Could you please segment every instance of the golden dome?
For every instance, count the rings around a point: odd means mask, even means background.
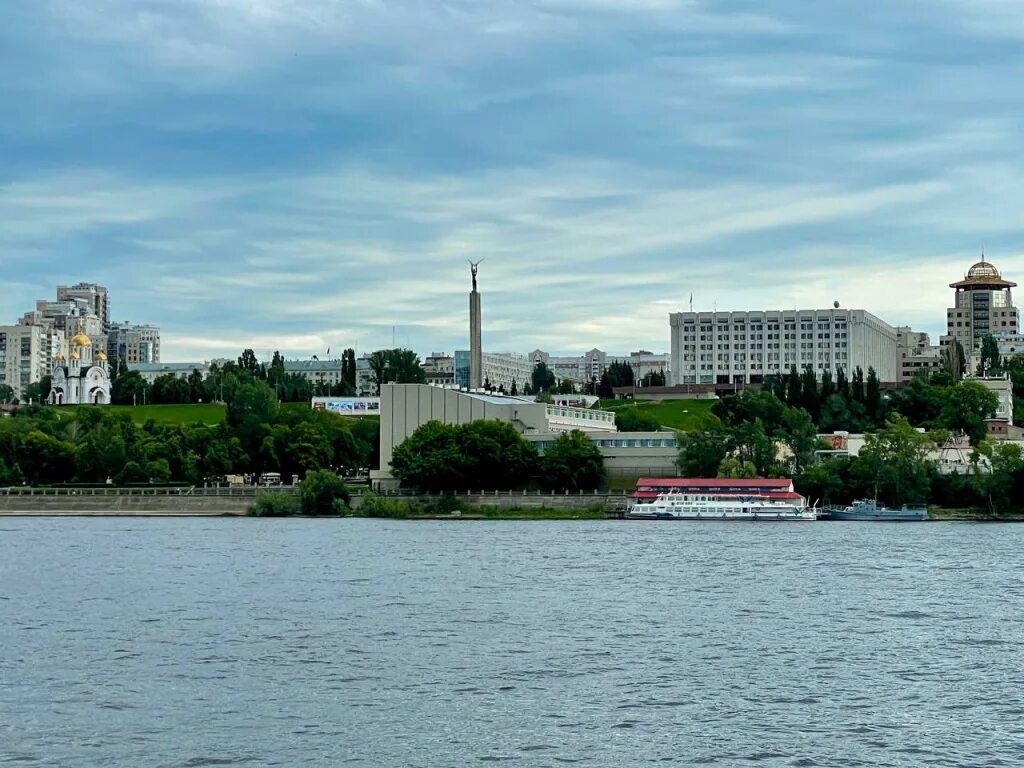
[[[77,352],[72,352],[70,356],[72,360],[78,360],[80,356],[78,352],[76,351]]]
[[[992,264],[982,261],[973,265],[969,270],[967,274],[967,279],[991,278],[1000,279],[1000,273]]]
[[[73,347],[90,347],[92,343],[89,337],[80,332],[70,341]]]
[[[66,359],[63,353],[58,353],[56,356],[56,361],[61,362],[65,361]]]
[[[102,361],[106,361],[107,359],[107,355],[103,352],[102,351],[97,353],[96,358],[97,360]]]

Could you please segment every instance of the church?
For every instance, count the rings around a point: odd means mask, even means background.
[[[63,355],[58,355],[52,375],[51,391],[49,397],[50,404],[57,405],[84,404],[109,404],[111,400],[111,385],[106,354],[101,350],[94,355],[91,339],[80,331],[71,341],[70,360],[65,359]]]

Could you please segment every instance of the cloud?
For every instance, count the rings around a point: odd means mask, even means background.
[[[102,6],[49,0],[16,7],[0,35],[0,208],[0,256],[20,289],[0,299],[0,310],[12,321],[60,282],[89,279],[110,285],[115,315],[162,325],[166,359],[238,354],[239,344],[279,349],[291,356],[355,344],[363,351],[399,340],[423,353],[466,346],[466,258],[482,258],[486,347],[511,350],[667,349],[667,313],[686,307],[691,293],[700,307],[861,306],[894,323],[920,323],[935,336],[941,330],[951,282],[984,246],[1006,274],[1021,269],[1018,89],[1024,58],[986,18],[1008,18],[1009,3],[942,0],[852,15],[832,4],[800,0],[772,8],[747,0],[726,4],[681,0],[514,0],[395,3],[384,0],[107,0]]]

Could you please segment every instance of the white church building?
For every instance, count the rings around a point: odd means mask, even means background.
[[[70,359],[66,360],[62,355],[58,355],[52,375],[52,381],[49,402],[54,405],[85,404],[109,404],[111,400],[111,386],[106,355],[102,350],[94,354],[90,338],[80,332],[71,341]]]

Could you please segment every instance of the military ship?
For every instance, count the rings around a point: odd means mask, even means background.
[[[854,501],[850,506],[833,508],[829,512],[829,517],[834,520],[855,521],[898,522],[914,522],[928,520],[927,507],[909,507],[905,504],[900,508],[890,509],[874,500],[866,499]]]

